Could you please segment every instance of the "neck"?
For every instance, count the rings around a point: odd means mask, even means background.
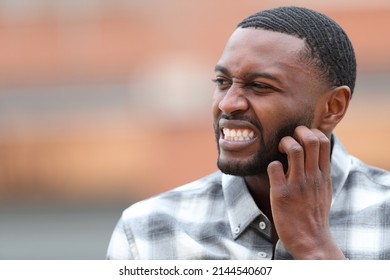
[[[266,215],[272,224],[273,225],[272,230],[272,240],[275,245],[278,239],[279,238],[274,225],[270,199],[270,188],[269,179],[267,174],[266,174],[262,176],[249,176],[244,178],[248,188],[258,208],[262,211],[264,215]]]
[[[248,176],[244,178],[248,188],[254,200],[258,207],[267,217],[271,218],[272,214],[270,204],[270,188],[268,176],[267,174],[264,175]]]

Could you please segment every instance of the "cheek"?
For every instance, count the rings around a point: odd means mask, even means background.
[[[221,99],[221,98],[220,94],[214,93],[212,99],[212,112],[214,117],[218,117],[220,114],[219,104]]]
[[[285,119],[285,115],[289,113],[289,108],[283,105],[279,102],[270,99],[260,99],[250,103],[252,107],[257,119],[265,129],[268,128],[272,129],[277,127],[278,123]]]
[[[294,107],[290,104],[286,104],[278,100],[272,100],[272,102],[265,102],[263,99],[263,102],[252,103],[254,111],[258,120],[261,125],[263,131],[262,132],[263,141],[268,142],[272,142],[281,129],[282,131],[285,126],[293,122],[303,114],[302,109]]]

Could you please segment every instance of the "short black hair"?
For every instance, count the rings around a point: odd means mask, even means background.
[[[316,11],[307,8],[290,6],[288,7],[280,7],[258,12],[248,17],[239,23],[237,27],[263,29],[288,34],[305,40],[310,56],[310,63],[314,64],[330,86],[340,86],[345,85],[349,87],[352,95],[354,90],[356,77],[356,60],[353,47],[346,33],[336,22],[325,15]]]

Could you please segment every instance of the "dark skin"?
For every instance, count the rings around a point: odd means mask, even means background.
[[[302,56],[305,51],[305,42],[298,38],[285,34],[258,29],[248,28],[244,29],[238,28],[230,38],[216,66],[216,88],[213,98],[213,112],[219,151],[219,160],[221,171],[226,166],[233,167],[233,174],[236,166],[253,166],[254,158],[261,158],[257,173],[243,175],[249,190],[258,206],[270,219],[274,226],[274,244],[279,238],[295,259],[346,259],[332,237],[328,223],[332,192],[332,186],[330,174],[330,137],[334,128],[343,117],[347,109],[351,94],[348,86],[332,87],[323,81],[315,68],[303,62]],[[252,133],[251,137],[244,140],[232,140],[226,137],[224,129]],[[289,126],[293,127],[292,132],[279,138],[275,135],[275,131],[288,131]],[[280,158],[281,153],[288,159],[284,168]],[[237,175],[241,176],[242,170],[237,169]]]

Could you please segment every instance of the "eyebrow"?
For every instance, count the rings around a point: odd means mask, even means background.
[[[252,79],[260,77],[269,79],[274,81],[280,84],[283,84],[282,81],[272,74],[267,72],[250,72],[246,74],[245,73],[244,78],[248,79]],[[215,72],[220,72],[226,75],[231,76],[230,71],[225,67],[221,65],[216,65],[215,68]]]
[[[217,72],[221,72],[221,73],[229,75],[230,74],[228,69],[225,67],[217,64],[215,67],[215,70],[213,71]]]

